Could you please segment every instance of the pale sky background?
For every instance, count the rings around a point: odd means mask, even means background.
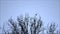
[[[6,21],[12,16],[15,20],[17,17],[18,16],[21,14],[25,15],[23,14],[27,13],[31,16],[34,16],[35,13],[39,13],[37,14],[40,15],[42,20],[46,26],[48,23],[54,22],[59,25],[60,25],[60,8],[59,4],[60,6],[60,1],[58,0],[0,0],[0,24],[1,26],[4,22],[5,24],[5,20]]]

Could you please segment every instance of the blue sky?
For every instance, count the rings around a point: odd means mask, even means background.
[[[0,0],[0,21],[1,25],[6,21],[7,21],[12,15],[13,19],[17,19],[15,18],[21,14],[25,15],[23,14],[27,13],[31,16],[34,16],[35,13],[39,13],[37,14],[40,15],[42,19],[42,21],[43,21],[45,25],[49,23],[54,22],[59,25],[60,23],[60,8],[59,4],[60,6],[60,1],[58,0]]]

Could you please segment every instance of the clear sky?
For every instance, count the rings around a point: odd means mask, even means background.
[[[58,0],[0,0],[0,23],[1,25],[11,17],[11,16],[15,19],[17,19],[15,18],[21,14],[29,13],[30,16],[32,16],[36,13],[38,13],[38,15],[40,15],[42,19],[42,21],[43,21],[45,25],[52,22],[52,21],[56,23],[56,24],[60,24],[60,8],[59,4],[60,6],[60,1]]]

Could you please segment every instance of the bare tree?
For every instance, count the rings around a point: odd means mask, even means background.
[[[55,34],[54,31],[56,30],[56,26],[54,22],[53,24],[50,25],[48,32],[48,34]]]
[[[19,34],[19,32],[17,30],[17,26],[16,21],[15,23],[11,17],[8,21],[10,22],[12,31],[12,34]]]
[[[36,13],[33,19],[33,22],[32,22],[30,30],[31,28],[31,34],[39,34],[40,30],[41,31],[40,27],[41,29],[42,25],[41,17],[40,16],[38,20],[36,17],[37,15]]]
[[[29,20],[27,16],[25,16],[24,21],[23,18],[19,18],[23,16],[21,16],[17,18],[17,19],[19,23],[20,28],[21,26],[21,34],[28,34],[28,20]]]
[[[21,15],[17,17],[17,22],[15,21],[11,18],[8,20],[8,22],[11,28],[11,32],[10,33],[9,32],[7,34],[29,34],[30,33],[30,34],[39,34],[42,31],[42,34],[44,34],[44,30],[46,29],[43,27],[43,21],[41,19],[40,15],[39,18],[37,18],[37,14],[36,13],[34,17],[31,17],[27,14],[25,15],[25,17],[23,17],[23,15]],[[54,22],[54,23],[50,25],[48,31],[47,31],[47,34],[56,34],[54,32],[56,30],[56,27],[55,27],[56,26]],[[6,34],[6,31],[4,30],[4,27],[3,27],[3,30],[5,34]],[[30,27],[30,31],[28,29]],[[28,27],[28,26],[30,26]],[[30,25],[29,25],[30,24]]]
[[[39,19],[37,19],[36,15],[37,16],[37,14],[35,14],[35,16],[33,17],[32,21],[33,20],[31,24],[31,18],[29,19],[29,15],[26,14],[23,20],[23,16],[21,14],[20,17],[17,17],[18,24],[16,24],[16,22],[14,22],[14,20],[11,18],[8,20],[11,25],[11,29],[12,29],[12,34],[28,34],[28,26],[30,22],[31,25],[30,25],[31,27],[30,27],[31,32],[30,32],[31,34],[39,34],[39,32],[42,30],[40,28],[42,27],[42,21],[41,21],[41,17],[39,17]],[[18,29],[18,26],[20,27],[20,29]],[[21,33],[19,33],[19,31],[18,30],[20,30]],[[19,25],[17,26],[17,25]],[[29,20],[30,20],[30,21]]]

